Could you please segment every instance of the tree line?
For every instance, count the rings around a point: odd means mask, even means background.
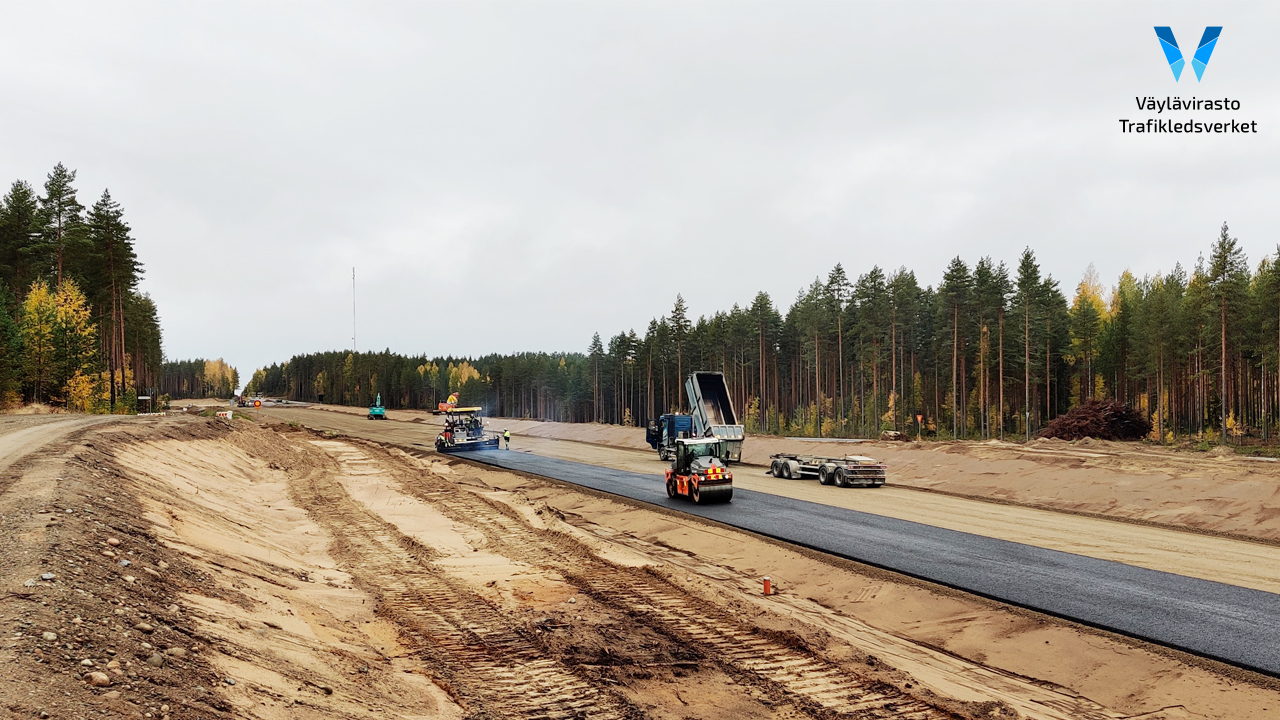
[[[1134,406],[1153,421],[1152,440],[1269,438],[1280,416],[1280,261],[1269,255],[1252,269],[1225,222],[1203,256],[1188,270],[1179,264],[1165,273],[1139,278],[1126,271],[1107,289],[1091,267],[1069,296],[1027,248],[1011,266],[984,256],[971,264],[956,256],[936,286],[922,286],[913,271],[872,268],[852,279],[840,264],[800,291],[784,313],[763,291],[748,305],[694,318],[682,297],[640,333],[629,329],[604,340],[596,333],[584,353],[529,353],[463,358],[336,352],[301,355],[256,372],[250,384],[257,391],[301,400],[365,406],[379,393],[390,408],[430,408],[454,391],[494,415],[578,422],[641,424],[663,413],[688,409],[682,379],[692,370],[723,371],[735,404],[750,431],[804,436],[869,437],[888,429],[943,438],[1028,438],[1061,413],[1090,398],[1113,398]]]
[[[167,361],[162,364],[161,368],[158,392],[173,398],[197,399],[202,398],[232,398],[240,386],[239,372],[220,358],[215,360],[197,359],[182,361]]]
[[[87,412],[133,412],[136,408],[137,389],[155,385],[162,361],[161,333],[157,308],[149,296],[137,290],[143,272],[122,207],[106,189],[89,209],[79,202],[75,172],[58,163],[49,174],[39,192],[28,181],[16,180],[0,200],[0,406],[39,401]]]

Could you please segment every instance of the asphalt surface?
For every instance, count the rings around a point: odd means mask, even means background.
[[[815,503],[735,488],[732,504],[698,506],[682,498],[668,499],[661,477],[510,451],[481,451],[456,454],[461,458],[550,478],[684,512],[764,535],[1001,601],[1168,646],[1274,676],[1280,676],[1280,595]]]

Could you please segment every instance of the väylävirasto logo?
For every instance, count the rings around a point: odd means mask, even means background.
[[[1178,81],[1185,65],[1185,60],[1170,27],[1164,26],[1156,26],[1155,30],[1176,81]],[[1192,60],[1192,65],[1198,81],[1202,79],[1206,67],[1222,29],[1219,25],[1206,27]]]

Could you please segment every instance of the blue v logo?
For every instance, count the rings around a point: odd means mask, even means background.
[[[1185,64],[1184,58],[1170,27],[1164,26],[1156,26],[1155,30],[1175,78],[1175,82],[1179,79]],[[1202,78],[1203,74],[1222,29],[1220,26],[1206,28],[1192,60],[1192,64],[1199,82]]]

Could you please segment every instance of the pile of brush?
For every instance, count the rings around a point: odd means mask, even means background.
[[[1050,422],[1046,428],[1039,433],[1037,437],[1054,438],[1071,441],[1089,437],[1105,440],[1140,440],[1151,432],[1152,426],[1142,413],[1126,404],[1118,401],[1090,399]]]

